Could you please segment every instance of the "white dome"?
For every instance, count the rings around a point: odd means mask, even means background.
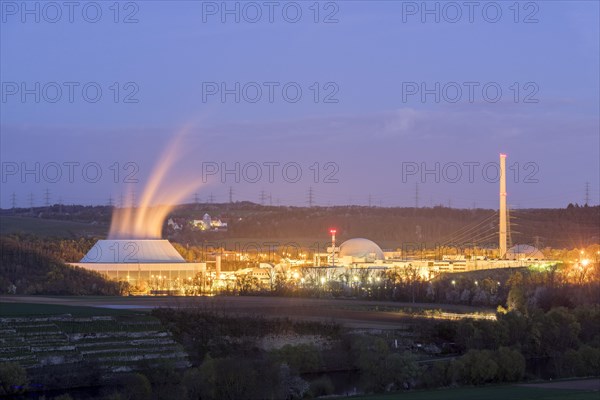
[[[507,259],[517,260],[530,259],[544,259],[544,255],[540,250],[533,246],[524,244],[518,244],[508,249],[506,256]]]
[[[376,260],[382,260],[385,258],[382,249],[374,242],[370,240],[362,238],[354,238],[346,241],[341,244],[339,254],[340,257],[349,256],[360,258],[364,258]]]
[[[186,262],[168,240],[99,240],[88,252],[80,262],[83,263],[181,263]]]

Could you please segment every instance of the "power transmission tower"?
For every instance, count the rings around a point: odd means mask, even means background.
[[[313,207],[314,201],[314,192],[312,187],[313,186],[309,187],[308,196],[308,201],[309,207]]]
[[[417,181],[415,184],[415,208],[419,208],[419,186]]]
[[[589,189],[590,185],[589,182],[586,182],[585,185],[585,200],[584,205],[589,205]]]
[[[110,195],[108,200],[108,204],[107,205],[112,208],[113,206],[113,200],[112,195]]]
[[[46,188],[45,193],[44,191],[45,205],[47,207],[49,207],[50,203],[50,194],[49,189]]]
[[[34,201],[34,197],[33,193],[30,193],[29,196],[29,202],[30,208],[30,212],[33,213]]]
[[[231,185],[229,188],[229,203],[233,203],[233,189]]]
[[[131,196],[131,207],[134,208],[135,208],[136,202],[136,195],[135,191],[132,191]]]
[[[11,201],[12,209],[15,210],[16,208],[16,194],[13,192],[11,196]]]
[[[59,197],[58,201],[59,207],[59,214],[62,214],[63,210],[63,202],[62,197]]]
[[[119,203],[119,207],[122,208],[124,207],[124,196],[122,192],[120,195]]]
[[[263,190],[262,189],[259,196],[260,202],[261,203],[259,204],[264,205],[266,198],[267,197],[265,191]]]
[[[269,205],[271,206],[273,205],[272,200],[272,193],[270,192],[268,197],[269,199]]]
[[[209,197],[209,203],[213,204],[212,203],[215,201],[215,196],[211,193]]]
[[[372,205],[372,198],[371,194],[369,194],[368,199],[368,206],[371,207]]]

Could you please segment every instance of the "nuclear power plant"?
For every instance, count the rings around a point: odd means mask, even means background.
[[[202,280],[201,287],[206,288],[205,278],[211,277],[213,288],[218,289],[223,282],[232,282],[241,273],[253,274],[262,279],[273,279],[275,269],[284,270],[286,266],[261,263],[260,268],[249,268],[239,271],[221,272],[221,256],[217,254],[214,268],[207,269],[207,262],[187,263],[168,240],[143,238],[148,231],[144,225],[144,217],[152,216],[152,236],[159,232],[167,214],[164,207],[153,213],[146,203],[145,208],[136,209],[116,210],[111,227],[113,239],[99,240],[79,262],[72,265],[94,271],[104,275],[110,279],[127,282],[142,293],[163,294],[185,293],[184,289],[200,276]],[[336,229],[330,230],[332,241],[326,252],[313,254],[313,264],[293,267],[309,274],[313,271],[322,278],[324,270],[329,279],[334,280],[356,275],[357,271],[375,276],[377,272],[393,269],[413,269],[424,278],[430,278],[440,273],[464,272],[476,270],[525,266],[545,259],[538,249],[528,245],[518,245],[508,248],[510,228],[506,184],[506,154],[500,154],[499,173],[499,204],[498,249],[488,256],[468,256],[459,254],[451,256],[425,257],[421,254],[408,251],[385,252],[373,241],[363,238],[350,239],[337,246],[335,241]]]

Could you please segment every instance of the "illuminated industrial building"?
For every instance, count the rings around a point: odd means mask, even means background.
[[[163,290],[176,292],[184,287],[188,282],[196,277],[198,273],[206,271],[206,263],[188,263],[183,258],[167,240],[157,240],[145,239],[143,240],[99,240],[79,262],[71,265],[97,272],[113,280],[125,281],[134,286],[145,287],[150,291],[158,291]]]

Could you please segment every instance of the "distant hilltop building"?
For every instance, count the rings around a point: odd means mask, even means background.
[[[228,226],[227,222],[220,221],[221,219],[212,217],[207,213],[205,213],[202,219],[193,219],[189,220],[185,218],[180,218],[172,217],[167,220],[167,227],[174,231],[179,231],[183,230],[184,226],[188,225],[194,230],[205,232],[213,231],[227,231]]]
[[[174,220],[173,218],[169,218],[167,222],[167,226],[172,229],[175,230],[182,230],[183,226],[179,223]]]
[[[217,218],[212,218],[207,212],[201,220],[191,220],[190,224],[195,228],[202,231],[227,231],[227,223],[222,221]]]

